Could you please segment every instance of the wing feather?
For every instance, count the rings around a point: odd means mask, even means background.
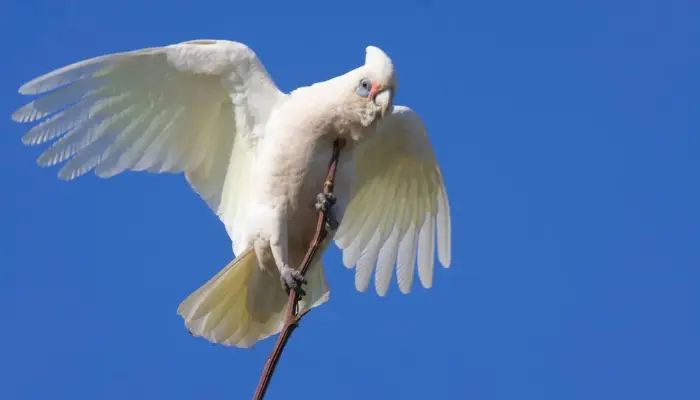
[[[450,223],[449,206],[442,176],[424,126],[416,113],[407,107],[396,106],[393,113],[381,122],[375,135],[359,147],[355,154],[355,181],[351,199],[335,238],[336,243],[343,253],[343,262],[347,268],[356,267],[355,284],[358,291],[366,291],[373,273],[376,292],[382,297],[387,293],[395,266],[398,287],[402,293],[410,293],[416,269],[422,286],[426,288],[432,287],[436,248],[438,259],[445,268],[450,266]]]
[[[198,40],[171,45],[105,55],[78,62],[58,69],[25,83],[18,91],[22,94],[39,96],[12,114],[13,120],[24,123],[39,121],[21,138],[26,145],[38,145],[58,138],[37,160],[41,166],[51,166],[64,163],[58,173],[60,178],[68,180],[77,178],[93,170],[100,177],[112,177],[127,170],[177,173],[184,172],[187,180],[224,222],[236,248],[235,237],[241,238],[240,226],[246,213],[245,197],[238,194],[246,191],[248,166],[253,161],[257,143],[263,132],[261,128],[272,110],[285,95],[277,88],[253,51],[241,43],[213,40]]]

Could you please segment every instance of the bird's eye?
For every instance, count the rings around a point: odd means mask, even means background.
[[[371,92],[372,84],[370,80],[366,78],[365,78],[360,81],[360,82],[356,90],[356,93],[361,96],[365,97],[369,96],[370,92]]]

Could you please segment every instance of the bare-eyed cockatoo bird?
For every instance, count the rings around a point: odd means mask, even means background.
[[[61,137],[37,159],[40,165],[49,166],[65,162],[58,174],[62,179],[74,179],[94,169],[99,177],[111,177],[127,170],[184,173],[188,182],[222,220],[232,241],[235,259],[180,304],[178,311],[191,333],[217,343],[247,348],[281,330],[290,287],[303,293],[299,306],[302,312],[328,301],[329,290],[319,255],[304,278],[297,270],[315,232],[318,208],[333,204],[330,225],[339,224],[322,245],[318,254],[322,254],[332,239],[342,249],[344,265],[356,268],[355,287],[365,292],[373,275],[377,294],[385,296],[395,267],[400,292],[409,293],[416,272],[423,287],[431,287],[435,254],[445,268],[450,264],[450,219],[448,201],[441,173],[422,120],[410,108],[392,105],[398,82],[391,59],[379,47],[366,47],[365,64],[338,77],[284,94],[278,89],[253,51],[242,43],[220,40],[197,40],[167,46],[101,56],[63,67],[24,84],[18,91],[25,95],[43,95],[12,114],[19,123],[44,119],[23,137],[24,144],[36,145]],[[345,138],[336,177],[334,198],[328,199],[321,195],[334,140]]]

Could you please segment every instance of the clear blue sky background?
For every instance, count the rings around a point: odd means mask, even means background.
[[[448,186],[453,216],[453,268],[436,270],[434,288],[401,295],[393,283],[387,298],[355,292],[352,272],[343,268],[336,248],[325,255],[332,301],[312,312],[294,336],[269,390],[269,399],[620,399],[700,399],[700,333],[700,154],[700,3],[691,0],[479,1],[420,0],[331,2],[171,1],[9,0],[2,3],[0,32],[4,38],[0,86],[0,143],[1,209],[0,293],[3,315],[0,336],[0,399],[249,399],[273,341],[248,350],[215,346],[189,336],[176,312],[178,303],[231,259],[230,244],[222,225],[179,176],[128,173],[106,181],[91,175],[67,184],[56,177],[57,168],[43,170],[34,163],[41,149],[24,147],[19,139],[27,127],[10,122],[10,114],[27,100],[15,92],[23,82],[57,67],[100,54],[203,38],[221,38],[244,42],[256,51],[279,86],[285,91],[344,73],[363,62],[365,45],[379,45],[393,58],[401,81],[396,103],[410,105],[425,118]]]

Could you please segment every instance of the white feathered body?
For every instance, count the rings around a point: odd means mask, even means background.
[[[226,268],[239,273],[249,270],[246,278],[230,279],[230,283],[241,287],[226,285],[210,285],[210,291],[196,292],[181,307],[181,314],[200,317],[186,319],[191,332],[214,341],[245,347],[280,331],[288,297],[281,283],[278,259],[282,258],[294,269],[299,269],[316,232],[318,212],[314,207],[317,195],[323,191],[331,158],[334,139],[343,138],[345,143],[337,167],[334,190],[336,201],[332,210],[335,219],[340,223],[350,200],[354,174],[354,152],[360,141],[370,136],[376,129],[376,124],[362,125],[355,109],[344,107],[341,99],[333,95],[334,80],[295,90],[272,111],[263,129],[263,139],[257,144],[256,153],[250,169],[244,240],[242,248],[254,250],[250,253],[237,254],[237,259]],[[220,297],[219,308],[239,301],[246,311],[241,319],[249,318],[246,333],[241,337],[232,333],[230,329],[221,329],[217,334],[217,327],[195,322],[208,319],[203,296],[212,299]],[[321,258],[335,236],[332,230],[321,245],[307,274],[307,295],[300,302],[301,311],[318,306],[329,299],[329,291]],[[234,264],[242,255],[250,261],[241,267]],[[246,291],[245,296],[232,297],[231,293]],[[219,297],[211,294],[222,287]],[[194,311],[198,304],[202,309],[201,314]],[[275,257],[275,249],[281,250],[281,256]]]
[[[265,141],[260,145],[258,156],[252,169],[251,202],[248,226],[251,241],[267,242],[276,235],[285,233],[291,266],[295,268],[299,266],[315,233],[318,213],[314,207],[316,196],[323,191],[332,154],[332,142],[339,137],[345,139],[336,174],[334,193],[336,197],[333,213],[339,223],[348,205],[353,180],[355,139],[367,135],[374,127],[355,126],[352,133],[338,126],[337,121],[342,118],[336,108],[319,100],[313,91],[300,90],[292,93],[287,101],[273,113],[266,127]],[[298,112],[298,108],[316,110],[311,113]],[[332,240],[333,232],[329,232],[325,245]],[[308,102],[319,102],[316,107]],[[272,265],[270,269],[278,269]]]

